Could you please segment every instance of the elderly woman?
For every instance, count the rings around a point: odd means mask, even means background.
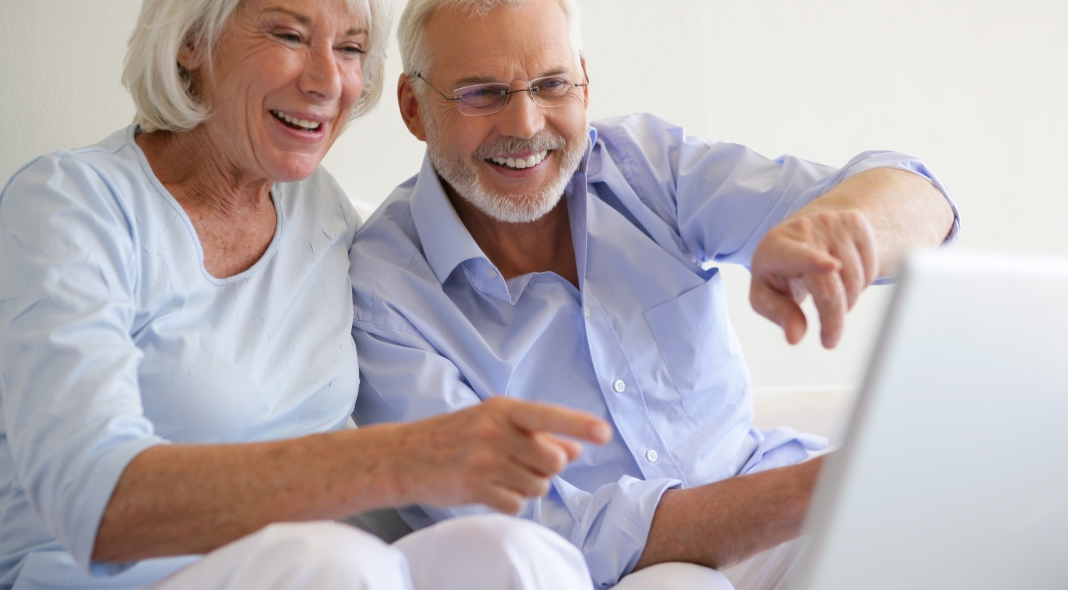
[[[137,122],[95,145],[39,158],[15,174],[0,199],[0,588],[273,588],[590,587],[582,558],[567,542],[529,524],[500,516],[451,520],[389,545],[346,525],[325,522],[369,509],[420,502],[441,505],[480,503],[515,512],[525,497],[546,493],[549,478],[580,452],[578,444],[550,433],[596,441],[607,439],[608,425],[584,414],[505,399],[430,421],[356,429],[349,426],[359,379],[354,341],[347,255],[359,218],[320,162],[349,119],[370,109],[380,94],[390,14],[383,0],[146,0],[131,45],[123,80],[135,98]]]

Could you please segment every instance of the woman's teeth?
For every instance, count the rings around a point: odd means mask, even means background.
[[[318,130],[321,125],[321,123],[296,118],[277,111],[271,111],[274,116],[291,126],[300,128],[305,130],[312,131]]]
[[[549,151],[542,151],[525,158],[506,158],[496,157],[490,159],[493,163],[513,169],[522,169],[532,167],[543,161],[547,155]]]

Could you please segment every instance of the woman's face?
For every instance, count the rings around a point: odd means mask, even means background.
[[[312,174],[343,129],[362,88],[361,58],[367,43],[366,25],[348,10],[346,0],[245,0],[233,13],[213,55],[214,73],[196,63],[196,55],[183,53],[179,60],[193,73],[194,89],[212,110],[212,117],[201,125],[212,143],[212,153],[226,161],[217,163],[245,180],[266,179],[277,182],[302,180]]]

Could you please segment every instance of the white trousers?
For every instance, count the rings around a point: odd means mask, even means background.
[[[649,567],[624,577],[613,590],[785,590],[797,560],[798,549],[804,541],[796,539],[766,550],[721,571],[689,563],[664,563]]]
[[[591,590],[590,576],[580,551],[556,534],[532,522],[496,515],[452,519],[414,533],[389,546],[376,537],[351,526],[333,522],[293,523],[274,524],[208,554],[198,561],[145,589],[151,590],[405,590]]]

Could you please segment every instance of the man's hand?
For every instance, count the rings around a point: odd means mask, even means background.
[[[790,344],[797,344],[806,333],[807,322],[800,305],[808,295],[812,295],[821,320],[821,338],[824,348],[835,348],[843,333],[846,312],[852,308],[861,292],[874,281],[878,274],[878,253],[873,229],[862,212],[853,210],[800,213],[769,231],[756,250],[753,257],[750,300],[754,309],[783,328]]]
[[[768,232],[755,251],[752,263],[751,303],[755,310],[783,328],[789,343],[796,344],[805,334],[807,323],[799,305],[811,293],[820,317],[822,343],[827,349],[836,346],[843,332],[845,314],[853,306],[861,292],[878,276],[891,274],[909,250],[919,247],[932,247],[940,245],[953,228],[954,214],[945,196],[927,178],[907,171],[877,167],[854,175],[804,207],[796,214]]]
[[[582,449],[578,442],[555,436],[556,434],[602,444],[611,438],[611,428],[604,421],[591,415],[561,407],[497,397],[465,410],[395,427],[388,459],[396,462],[394,472],[398,496],[408,501],[444,506],[480,503],[512,515],[522,509],[525,498],[544,495],[549,489],[550,478],[579,456]]]

